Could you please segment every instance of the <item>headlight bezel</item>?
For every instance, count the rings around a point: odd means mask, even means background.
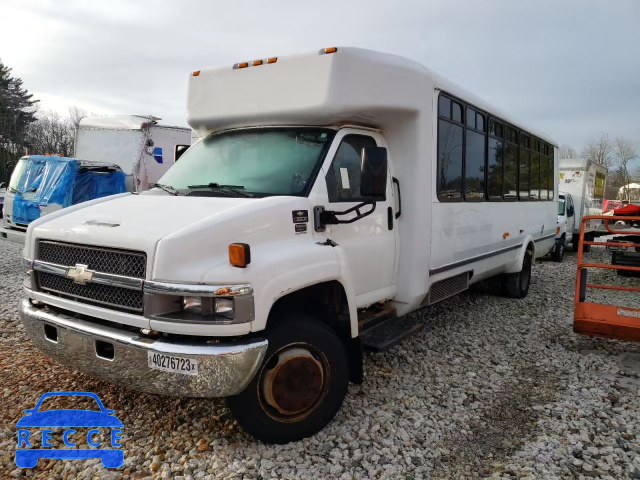
[[[253,288],[250,284],[230,285],[176,284],[163,282],[145,281],[144,290],[145,294],[144,309],[144,315],[151,320],[169,321],[174,322],[212,325],[223,325],[249,323],[255,319]],[[197,307],[198,302],[208,304],[209,308],[203,311]],[[185,298],[191,299],[193,309],[185,308]],[[218,305],[217,312],[214,306]]]

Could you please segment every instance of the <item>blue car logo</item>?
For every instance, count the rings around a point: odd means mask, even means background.
[[[154,147],[153,154],[154,158],[157,163],[162,164],[163,162],[163,151],[162,147],[156,147],[155,149]]]
[[[31,468],[35,467],[39,459],[79,459],[100,458],[105,468],[116,468],[122,466],[124,462],[124,453],[119,442],[121,430],[123,424],[114,414],[114,410],[105,408],[96,393],[76,391],[47,392],[42,395],[33,409],[25,409],[26,414],[17,422],[18,432],[18,443],[15,455],[15,464],[21,468]],[[100,410],[64,409],[59,409],[39,411],[44,399],[61,396],[71,396],[90,397],[94,399]],[[80,428],[92,427],[86,434],[87,445],[95,448],[83,449],[77,449],[73,448],[77,443],[72,439],[77,432],[73,427]],[[54,427],[61,427],[65,429],[62,438],[65,446],[71,448],[57,449],[52,448],[52,436]],[[110,428],[110,448],[98,448],[102,446],[94,437],[100,433],[100,429],[94,427],[105,427]],[[31,431],[26,428],[42,428],[42,448],[33,448],[29,439]]]

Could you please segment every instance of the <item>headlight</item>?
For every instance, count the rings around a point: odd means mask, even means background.
[[[204,316],[208,316],[212,315],[225,317],[230,319],[234,317],[234,300],[229,298],[213,297],[183,297],[182,302],[182,307],[183,311],[190,313]]]

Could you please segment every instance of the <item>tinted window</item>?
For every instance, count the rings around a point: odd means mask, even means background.
[[[519,199],[522,200],[529,200],[529,151],[521,147],[519,150]]]
[[[549,161],[547,156],[541,155],[540,160],[540,200],[549,200],[549,173],[548,175],[549,167]]]
[[[462,107],[459,103],[453,102],[452,105],[452,118],[455,122],[462,123]]]
[[[548,156],[549,161],[548,166],[549,166],[548,175],[549,176],[548,181],[549,188],[548,199],[553,201],[556,179],[554,168],[554,153],[553,148],[551,145],[549,148],[549,158]]]
[[[468,200],[481,200],[485,198],[484,186],[485,164],[485,135],[472,131],[468,130],[466,136],[465,176],[465,198]]]
[[[448,97],[441,95],[439,97],[439,115],[448,118],[452,117],[451,116],[451,101]]]
[[[503,141],[493,138],[489,138],[488,158],[487,167],[487,175],[488,183],[487,188],[489,200],[501,200],[503,193]]]
[[[503,136],[503,128],[501,124],[496,122],[494,119],[490,119],[489,122],[489,134],[498,137],[502,138]]]
[[[507,143],[505,148],[504,187],[504,198],[514,200],[518,198],[517,193],[518,158],[518,148],[516,144]]]
[[[475,128],[476,124],[476,115],[475,110],[471,109],[472,108],[467,108],[466,113],[466,126],[470,128]]]
[[[531,152],[530,163],[530,175],[529,179],[530,185],[530,199],[534,200],[540,199],[540,157],[539,153],[534,151],[535,152]]]
[[[361,167],[362,149],[366,147],[375,147],[376,143],[373,137],[357,135],[347,135],[343,139],[335,155],[330,171],[326,178],[329,198],[330,201],[354,201],[361,200],[360,187]]]
[[[441,200],[457,200],[461,199],[462,180],[462,161],[463,127],[453,124],[444,120],[440,120],[438,126],[438,177],[437,181],[438,197]]]
[[[476,117],[476,129],[478,130],[485,131],[484,116],[480,114],[477,114]]]

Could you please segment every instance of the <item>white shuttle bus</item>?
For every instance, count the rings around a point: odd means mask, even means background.
[[[25,327],[33,341],[52,358],[95,376],[159,395],[227,398],[232,413],[246,430],[266,442],[284,443],[310,436],[328,424],[343,403],[349,382],[363,382],[363,348],[382,351],[423,327],[422,320],[406,314],[466,290],[472,284],[495,275],[503,279],[504,294],[515,299],[527,296],[533,262],[553,249],[557,214],[555,145],[549,138],[516,121],[415,62],[397,56],[353,48],[330,48],[304,55],[266,58],[194,72],[189,80],[188,122],[201,139],[190,147],[150,191],[89,201],[32,222],[24,251],[25,295],[21,306]]]

